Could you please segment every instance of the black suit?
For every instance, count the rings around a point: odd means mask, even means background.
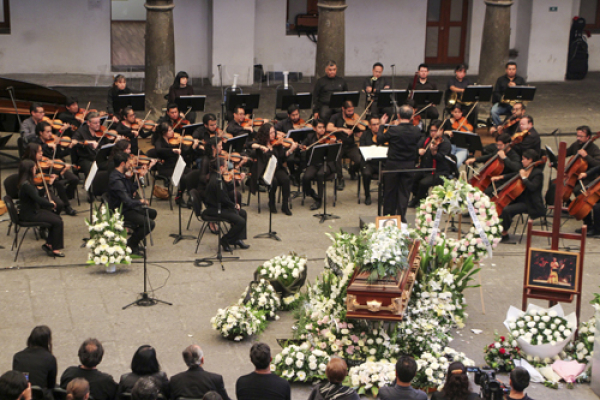
[[[47,350],[41,347],[34,346],[26,348],[13,356],[13,360],[12,369],[16,371],[29,373],[29,382],[33,385],[37,385],[44,389],[52,389],[56,386],[57,368],[56,358]]]
[[[69,382],[76,378],[84,378],[89,382],[90,388],[90,396],[95,400],[114,400],[118,386],[111,375],[102,372],[96,369],[85,369],[80,366],[73,366],[66,369],[63,373],[60,380],[60,387],[66,389]]]
[[[439,145],[435,155],[432,154],[430,145],[431,137],[422,138],[419,144],[419,148],[427,148],[426,152],[421,158],[421,168],[434,168],[436,172],[420,172],[415,175],[413,186],[413,192],[414,198],[418,201],[427,197],[429,188],[435,186],[443,184],[442,177],[449,177],[451,173],[450,161],[446,158],[451,154],[451,148],[450,139],[444,135],[444,139]]]
[[[186,371],[173,376],[170,381],[169,385],[170,391],[170,398],[174,400],[180,397],[201,399],[207,391],[216,391],[225,400],[230,400],[225,388],[222,376],[220,375],[205,371],[202,367],[194,366]]]
[[[529,149],[532,149],[536,151],[539,156],[541,152],[541,139],[539,133],[533,128],[529,130],[529,134],[524,138],[522,142],[515,145],[511,148],[521,157],[525,151]]]

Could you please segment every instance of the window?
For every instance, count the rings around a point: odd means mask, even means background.
[[[586,22],[586,29],[594,31],[597,33],[600,33],[600,0],[581,0],[579,16],[585,18]]]
[[[290,35],[303,33],[312,34],[316,34],[318,26],[318,11],[317,0],[287,0],[287,9],[286,34]]]
[[[0,0],[0,34],[10,34],[10,19],[9,4],[9,0]]]

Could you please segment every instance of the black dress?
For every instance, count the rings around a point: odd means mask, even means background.
[[[24,221],[33,222],[44,222],[50,224],[47,242],[51,246],[53,250],[58,250],[63,249],[63,219],[52,211],[54,207],[52,203],[45,198],[40,196],[36,187],[28,181],[22,183],[19,192],[19,218]]]

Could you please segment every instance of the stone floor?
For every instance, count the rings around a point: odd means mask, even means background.
[[[64,217],[66,232],[66,258],[59,260],[47,258],[30,232],[27,236],[17,262],[13,262],[14,253],[10,251],[11,237],[0,235],[0,281],[0,372],[11,368],[11,355],[22,348],[32,327],[39,324],[48,324],[54,332],[54,353],[58,358],[59,374],[68,366],[77,363],[77,348],[86,337],[95,336],[104,343],[106,352],[100,369],[110,373],[116,378],[128,371],[131,358],[136,348],[145,343],[156,347],[162,368],[170,375],[185,369],[180,353],[188,344],[197,343],[204,347],[207,369],[224,375],[227,390],[233,397],[236,378],[252,370],[247,354],[252,342],[232,343],[221,338],[211,329],[209,321],[218,309],[234,303],[243,291],[257,266],[274,256],[292,251],[309,257],[309,280],[313,280],[323,269],[323,257],[330,240],[324,234],[343,228],[357,228],[360,215],[372,216],[376,214],[376,206],[357,205],[355,182],[346,179],[347,189],[340,193],[335,209],[328,203],[328,210],[341,218],[320,224],[306,205],[302,206],[299,199],[294,200],[292,218],[279,213],[273,216],[273,230],[277,231],[283,241],[253,238],[256,234],[268,232],[266,197],[262,196],[262,213],[258,214],[255,196],[247,208],[249,216],[248,237],[249,250],[234,252],[241,259],[224,264],[225,272],[217,265],[207,268],[196,268],[192,262],[197,258],[211,256],[216,252],[216,236],[206,235],[196,255],[194,240],[185,240],[174,246],[169,234],[178,232],[178,213],[163,200],[152,205],[158,210],[157,228],[153,234],[154,244],[148,251],[149,289],[155,297],[174,303],[146,308],[134,307],[122,310],[123,306],[135,300],[143,289],[143,265],[139,263],[120,268],[115,275],[107,275],[97,266],[85,267],[86,251],[79,247],[87,232],[83,220],[89,209],[86,203],[76,207],[81,213],[76,217]],[[493,340],[494,331],[505,332],[502,322],[509,305],[520,306],[525,244],[517,245],[500,245],[491,260],[484,260],[481,276],[485,314],[478,288],[466,291],[470,315],[464,330],[456,331],[451,346],[464,351],[479,364],[483,362],[482,348]],[[598,117],[598,97],[594,89],[600,82],[600,74],[591,74],[585,81],[538,85],[536,100],[529,107],[539,132],[548,133],[557,128],[564,132],[574,132],[577,125],[590,124],[595,130]],[[583,282],[582,317],[587,320],[593,313],[588,304],[600,284],[595,258],[600,252],[600,240],[592,239],[587,242]],[[587,385],[579,385],[571,393],[564,389],[553,391],[535,383],[527,392],[535,398],[559,399],[568,396],[579,399],[596,398]],[[269,343],[275,355],[279,350],[276,338],[291,337],[292,315],[282,312],[282,318],[269,326],[266,332],[256,339]],[[66,93],[78,95],[82,103],[92,100],[92,107],[102,108],[106,89],[89,87],[60,88]],[[274,107],[274,86],[250,89],[264,94],[258,116],[270,116]],[[201,92],[209,95],[208,110],[219,111],[218,89],[204,86]],[[294,384],[292,397],[299,399],[308,397],[309,385]],[[570,233],[581,224],[571,220],[565,223],[562,230]],[[194,219],[188,233],[196,235],[201,225]],[[533,246],[547,248],[545,239],[533,238]],[[183,209],[182,216],[184,230],[190,212]],[[553,137],[544,137],[544,143],[556,147]],[[297,90],[308,90],[310,84],[295,85]],[[404,87],[409,78],[397,78],[401,83],[396,86]],[[409,211],[409,222],[414,221],[414,209]],[[484,332],[476,336],[470,329],[480,329]],[[1,229],[8,229],[5,214]],[[359,80],[351,80],[351,86],[359,87]],[[564,304],[569,313],[575,305]],[[575,138],[571,136],[564,139],[570,144]],[[3,178],[12,171],[3,170]],[[54,83],[57,77],[47,77]]]

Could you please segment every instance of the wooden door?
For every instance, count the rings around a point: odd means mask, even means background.
[[[468,20],[468,0],[428,0],[426,31],[426,39],[425,60],[426,64],[442,66],[454,66],[464,62],[467,24]]]

